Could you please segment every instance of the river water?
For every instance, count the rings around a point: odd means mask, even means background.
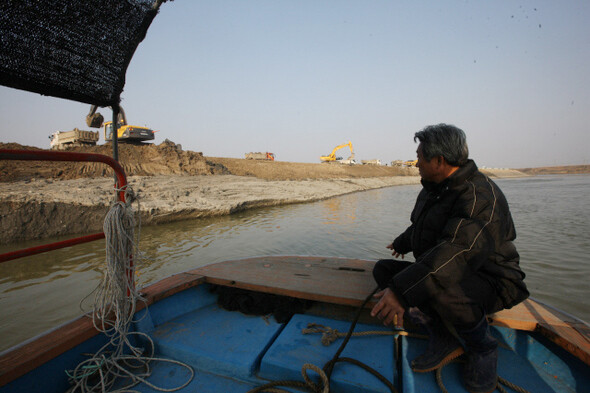
[[[138,266],[138,285],[142,286],[178,272],[219,261],[265,255],[309,255],[360,258],[374,260],[390,257],[386,245],[409,225],[409,216],[420,185],[392,187],[350,194],[317,202],[258,209],[228,216],[195,220],[142,228],[140,245],[144,258]],[[590,293],[586,280],[590,272],[590,197],[590,175],[567,175],[563,176],[544,176],[496,180],[508,198],[517,230],[517,247],[521,255],[521,265],[527,276],[526,281],[533,297],[590,322],[590,308],[586,303]],[[104,260],[104,243],[99,241],[0,264],[0,351],[80,315],[80,303],[86,311],[92,301],[82,299],[94,289],[101,279]],[[37,244],[24,243],[0,248],[0,253]]]

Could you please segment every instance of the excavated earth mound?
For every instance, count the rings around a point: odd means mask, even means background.
[[[149,144],[119,144],[119,161],[128,175],[147,176],[166,174],[206,175],[215,173],[216,168],[209,166],[202,154],[190,151],[183,151],[179,145],[169,141],[165,141],[159,145]],[[101,177],[112,176],[112,168],[102,163],[45,162],[35,161],[29,161],[24,163],[19,161],[0,161],[0,181],[9,182],[37,178],[65,180],[88,177]],[[101,154],[111,156],[113,147],[109,144],[95,146],[71,148],[67,151]],[[25,146],[13,143],[0,143],[0,149],[43,150],[38,148]]]

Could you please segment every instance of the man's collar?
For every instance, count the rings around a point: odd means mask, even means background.
[[[465,164],[461,166],[454,172],[448,177],[439,183],[422,180],[420,181],[425,189],[430,192],[435,192],[443,189],[446,187],[452,187],[456,185],[461,183],[471,176],[472,174],[478,170],[477,166],[473,160],[469,159]]]

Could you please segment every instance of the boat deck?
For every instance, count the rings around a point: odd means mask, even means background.
[[[310,257],[285,257],[252,258],[225,262],[221,264],[214,264],[196,269],[190,272],[205,277],[206,282],[324,302],[354,306],[359,306],[375,287],[372,272],[374,262],[368,260]],[[532,299],[528,299],[513,308],[489,315],[492,325],[528,331],[538,331],[545,336],[590,365],[590,329],[588,325],[575,318]],[[371,302],[366,307],[373,307]]]
[[[196,375],[188,387],[188,391],[211,392],[229,391],[246,392],[269,381],[303,381],[301,376],[303,364],[313,364],[320,368],[333,357],[342,340],[338,340],[329,346],[323,346],[319,335],[304,335],[301,331],[311,323],[319,323],[345,332],[349,328],[348,322],[297,313],[284,328],[272,320],[221,310],[214,303],[183,315],[155,328],[151,335],[159,347],[158,355],[190,364],[196,371]],[[563,364],[547,353],[546,347],[528,337],[523,337],[506,328],[493,328],[492,332],[502,344],[499,353],[499,376],[531,392],[584,392],[590,382],[581,369],[572,376],[563,374]],[[367,364],[393,383],[398,392],[415,393],[440,391],[434,373],[416,374],[410,370],[410,360],[426,349],[427,341],[417,338],[369,335],[364,337],[353,337],[342,354]],[[366,392],[381,393],[391,391],[382,382],[362,369],[347,363],[338,363],[331,378],[331,391],[342,393]],[[156,374],[149,380],[163,382],[157,376],[165,376],[166,387],[178,386],[187,381],[188,374],[176,365],[156,364],[155,369]],[[461,382],[461,364],[453,363],[443,368],[442,377],[445,388],[450,392],[465,392]],[[381,326],[358,324],[355,332],[389,330]],[[139,385],[135,390],[147,393],[156,392],[149,385]],[[312,380],[318,379],[314,371],[307,371]],[[540,365],[532,361],[532,357],[544,359]],[[521,346],[524,341],[529,341],[525,348]]]

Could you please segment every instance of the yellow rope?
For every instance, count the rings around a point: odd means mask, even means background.
[[[518,393],[530,393],[529,391],[499,376],[497,378],[497,384],[495,390],[501,391],[499,393],[507,393],[507,392],[502,385],[507,387]],[[442,370],[444,366],[442,366],[435,370],[435,378],[438,385],[442,393],[449,393],[444,384],[442,378]],[[449,364],[455,362],[463,362],[457,359],[456,359],[448,363]]]
[[[321,341],[323,345],[328,346],[339,338],[345,337],[348,333],[341,332],[330,327],[314,323],[309,323],[306,328],[302,329],[302,334],[308,334],[321,333],[322,335]],[[418,338],[427,339],[428,336],[408,332],[404,330],[387,331],[379,330],[372,331],[354,332],[350,336],[359,337],[374,335],[408,336]]]

